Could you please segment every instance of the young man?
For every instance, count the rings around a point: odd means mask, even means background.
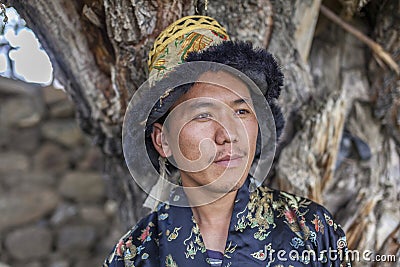
[[[260,185],[267,174],[272,162],[275,145],[283,127],[283,118],[275,101],[279,97],[283,76],[272,56],[264,50],[258,50],[246,43],[229,41],[225,30],[212,18],[201,16],[184,17],[170,26],[157,39],[149,58],[150,76],[149,82],[135,94],[128,109],[124,124],[124,153],[129,167],[135,179],[150,195],[147,204],[159,201],[156,210],[143,219],[121,239],[105,262],[104,266],[224,266],[350,266],[344,259],[347,248],[344,232],[334,221],[327,210],[309,200],[265,187]],[[154,166],[160,174],[157,182],[150,170]]]

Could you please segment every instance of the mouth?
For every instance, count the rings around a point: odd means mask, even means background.
[[[242,164],[242,163],[244,156],[242,155],[235,154],[233,155],[226,155],[214,161],[214,163],[221,166],[230,168],[231,167],[236,167]]]

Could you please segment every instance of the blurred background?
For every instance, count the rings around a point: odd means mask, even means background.
[[[28,266],[41,267],[100,266],[122,233],[117,214],[116,202],[107,198],[105,185],[102,175],[103,163],[101,151],[80,129],[75,118],[75,106],[57,82],[53,80],[53,70],[49,59],[34,34],[13,8],[7,8],[8,21],[0,38],[0,106],[0,267]]]

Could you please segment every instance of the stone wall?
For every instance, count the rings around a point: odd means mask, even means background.
[[[42,267],[66,267],[101,266],[102,262],[122,233],[116,217],[116,206],[113,201],[107,200],[101,172],[103,166],[101,153],[79,129],[74,118],[74,107],[63,91],[48,87],[29,86],[18,83],[24,88],[18,92],[5,89],[1,78],[0,87],[0,267],[17,267],[21,266]]]

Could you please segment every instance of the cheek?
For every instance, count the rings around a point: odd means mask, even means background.
[[[187,159],[192,160],[198,160],[201,156],[200,147],[200,143],[204,152],[204,150],[208,151],[210,142],[201,142],[212,137],[209,136],[210,130],[204,127],[194,127],[190,125],[185,125],[187,126],[183,127],[179,134],[179,147],[181,152]]]
[[[258,132],[258,124],[255,118],[252,120],[247,122],[245,125],[248,137],[248,142],[251,150],[255,149],[257,140]]]

